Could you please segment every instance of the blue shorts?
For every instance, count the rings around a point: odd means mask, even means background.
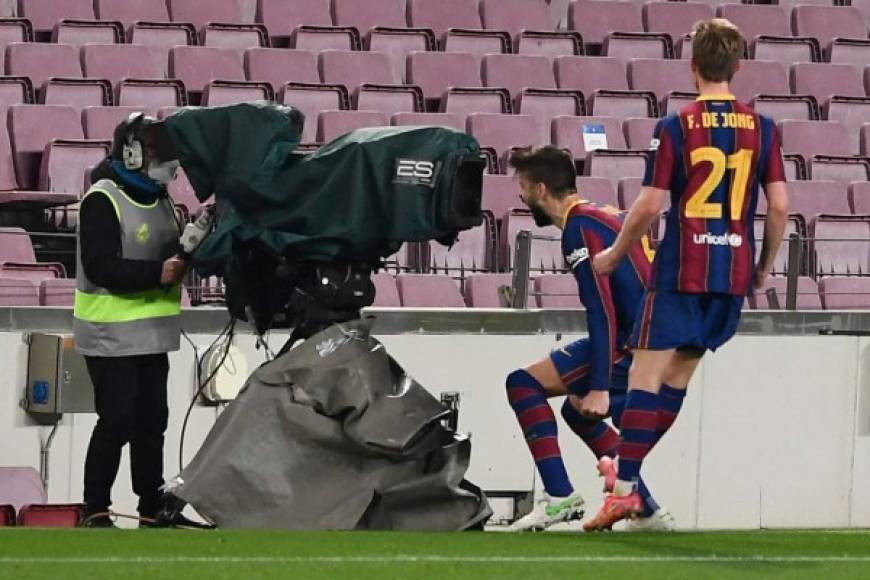
[[[684,351],[694,351],[700,354],[707,350],[714,350],[726,343],[735,333],[739,323],[744,297],[721,293],[694,294],[662,290],[648,290],[644,295],[629,343],[632,349],[659,350],[677,349]]]
[[[553,351],[549,355],[564,383],[571,394],[583,397],[590,391],[589,377],[591,370],[589,338],[582,338]],[[614,364],[611,375],[610,393],[626,391],[628,383],[628,374],[632,359],[629,352],[618,352],[613,355]]]

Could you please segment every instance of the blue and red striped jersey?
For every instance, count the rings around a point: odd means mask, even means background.
[[[677,113],[663,118],[656,126],[643,185],[671,191],[671,209],[668,213],[664,238],[657,247],[652,283],[655,288],[691,293],[723,293],[745,296],[749,292],[755,264],[754,222],[759,186],[785,180],[779,137],[774,122],[729,95],[700,98]]]
[[[594,389],[609,389],[612,366],[628,353],[626,348],[650,273],[653,254],[646,236],[620,263],[610,276],[596,275],[591,266],[592,258],[599,252],[613,244],[621,228],[625,213],[613,207],[601,206],[588,202],[580,202],[571,206],[565,216],[562,238],[562,249],[565,260],[577,280],[580,299],[586,309],[590,348],[590,386]]]

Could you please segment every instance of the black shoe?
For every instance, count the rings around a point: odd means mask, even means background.
[[[117,528],[112,520],[106,515],[96,515],[85,516],[82,523],[82,527],[91,528]]]
[[[183,516],[181,512],[187,503],[170,493],[165,493],[160,499],[162,506],[153,516],[144,514],[141,514],[146,520],[140,520],[139,528],[177,528],[214,529],[213,525],[195,522]]]

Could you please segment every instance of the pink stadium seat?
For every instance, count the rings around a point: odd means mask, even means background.
[[[39,183],[39,190],[69,193],[79,195],[84,193],[84,178],[85,172],[106,158],[110,151],[110,141],[69,140],[55,139],[47,144],[42,156]]]
[[[0,527],[10,527],[16,525],[16,512],[13,506],[9,504],[0,504]]]
[[[39,297],[37,287],[31,279],[7,278],[6,271],[0,271],[0,305],[7,306],[39,306]]]
[[[405,14],[405,2],[401,0],[369,0],[363,3],[356,0],[333,0],[332,5],[335,24],[341,26],[352,26],[364,34],[374,27],[384,27],[403,28],[407,26]]]
[[[74,293],[77,281],[73,278],[64,278],[62,279],[49,279],[41,281],[39,288],[39,303],[44,306],[63,307],[72,307],[74,302]]]
[[[814,181],[796,181],[788,184],[788,190],[790,205],[790,212],[801,214],[808,221],[817,214],[847,214],[851,212],[846,193],[845,185],[835,181]]]
[[[511,40],[509,34],[505,31],[458,29],[452,28],[445,33],[442,45],[445,52],[466,52],[472,54],[478,63],[483,56],[492,53],[508,53],[511,49]]]
[[[409,55],[407,63],[407,82],[421,87],[426,99],[440,99],[448,87],[481,87],[480,71],[472,55],[459,53],[414,52]]]
[[[577,190],[581,198],[588,200],[601,205],[617,206],[617,197],[612,182],[608,179],[600,177],[582,176],[578,176],[576,180]]]
[[[774,261],[772,269],[772,274],[786,274],[788,267],[788,244],[783,242],[780,246]],[[765,227],[765,216],[758,211],[754,221],[754,232],[756,251],[756,255],[759,255],[762,245]],[[784,232],[783,239],[787,240],[791,234],[795,233],[806,238],[806,229],[800,218],[796,216],[790,216]],[[805,265],[807,261],[805,258],[801,263]],[[803,248],[804,255],[808,249]],[[806,268],[803,265],[802,270]]]
[[[37,281],[49,278],[66,278],[65,270],[62,264],[51,262],[37,262],[35,254],[31,240],[23,228],[13,227],[0,227],[0,269],[0,277]]]
[[[101,20],[110,20],[119,21],[129,28],[136,21],[169,22],[169,15],[165,0],[140,0],[133,2],[126,0],[94,0],[94,9],[97,17]]]
[[[850,149],[846,129],[840,123],[833,121],[806,121],[786,120],[779,123],[782,138],[783,152],[788,153],[798,153],[809,159],[814,155],[850,155]]]
[[[647,2],[643,8],[643,20],[645,30],[649,32],[663,32],[668,34],[675,40],[691,32],[692,28],[696,22],[710,19],[714,16],[713,9],[705,4],[694,2]]]
[[[587,98],[597,90],[628,90],[625,64],[620,60],[610,57],[563,56],[555,59],[555,75],[559,88],[581,90]]]
[[[642,177],[646,168],[647,150],[597,150],[588,153],[584,168],[584,174],[609,178],[614,184],[626,177]]]
[[[34,468],[21,466],[2,466],[0,470],[0,504],[11,505],[16,511],[25,505],[35,503],[45,503],[48,497],[39,474]]]
[[[657,99],[654,93],[646,91],[606,91],[602,90],[593,93],[588,100],[587,110],[588,114],[598,116],[609,116],[619,118],[639,117],[646,116],[654,117],[658,116],[658,106]],[[664,105],[670,101],[666,98]]]
[[[822,48],[827,46],[836,38],[867,39],[867,29],[860,11],[856,8],[849,6],[826,6],[798,5],[793,8],[792,13],[793,32],[797,36],[806,36],[818,38]]]
[[[630,209],[640,194],[642,187],[642,177],[626,177],[619,180],[617,189],[618,203],[618,208],[625,210]]]
[[[827,56],[828,61],[835,64],[849,64],[863,69],[866,64],[870,61],[870,40],[843,39],[839,39],[832,42],[828,49]]]
[[[641,117],[639,118],[628,118],[623,121],[623,131],[625,136],[627,148],[638,149],[648,148],[651,143],[655,127],[659,119]]]
[[[732,80],[730,87],[733,93],[740,101],[748,102],[758,94],[788,95],[790,90],[788,70],[782,63],[774,61],[752,60],[741,60],[740,68]]]
[[[321,111],[334,110],[346,110],[349,106],[349,96],[345,87],[341,86],[298,83],[289,83],[280,90],[278,101],[283,104],[292,106],[305,113],[305,120],[302,137],[302,143],[313,143],[318,141],[318,117]]]
[[[849,146],[851,153],[856,155],[860,153],[860,135],[861,127],[866,123],[870,122],[870,98],[847,98],[833,97],[824,108],[824,115],[826,119],[840,122],[847,130],[848,134]]]
[[[166,0],[171,20],[175,22],[190,22],[200,31],[208,22],[229,23],[241,23],[245,22],[240,0],[209,0],[206,4],[200,0]]]
[[[601,55],[617,58],[625,63],[634,58],[643,58],[666,59],[673,58],[674,52],[673,43],[669,35],[664,33],[612,32],[606,36],[601,48]]]
[[[29,78],[23,76],[15,77],[8,76],[4,77],[0,77],[0,114],[2,114],[7,106],[12,104],[27,103],[33,103],[35,100],[35,92],[32,84]]]
[[[372,281],[375,287],[375,297],[373,307],[399,307],[401,304],[399,297],[397,284],[394,275],[384,272],[379,272],[372,275]]]
[[[54,43],[71,45],[77,48],[87,43],[97,43],[108,44],[124,42],[126,36],[123,26],[120,22],[102,21],[61,21],[56,24],[52,32],[51,41]]]
[[[39,180],[39,172],[43,151],[48,143],[53,139],[82,139],[83,135],[80,115],[73,107],[57,105],[20,105],[12,105],[9,110],[9,128],[18,182],[23,189],[35,189]]]
[[[328,110],[321,112],[318,118],[318,142],[328,142],[353,130],[368,127],[389,126],[388,116],[380,112],[370,111],[354,111]]]
[[[519,197],[519,187],[515,177],[507,175],[484,174],[483,179],[482,199],[481,206],[483,210],[489,211],[495,216],[502,216],[512,208],[522,207],[522,203]]]
[[[345,86],[352,92],[363,83],[386,84],[398,83],[399,79],[393,78],[391,66],[386,55],[382,53],[363,51],[347,51],[330,50],[319,53],[319,69],[322,82],[330,84],[341,84]]]
[[[510,95],[507,89],[497,88],[448,88],[441,99],[439,109],[440,111],[458,114],[465,118],[472,113],[511,113],[512,109]]]
[[[214,80],[245,81],[244,69],[240,52],[234,49],[207,47],[178,46],[170,50],[169,71],[171,77],[181,79],[189,92],[200,92],[204,90],[206,84]]]
[[[750,297],[750,301],[754,303],[756,309],[768,309],[772,306],[766,296],[767,290],[774,289],[780,309],[785,309],[787,302],[787,279],[782,276],[772,276],[767,278],[767,283],[762,291],[755,291],[754,296]],[[819,293],[819,287],[813,279],[807,276],[799,276],[797,280],[797,308],[801,310],[819,310],[823,308]]]
[[[320,79],[317,66],[317,57],[311,51],[273,48],[248,48],[244,54],[244,65],[247,79],[251,81],[268,81],[276,92],[287,82],[312,83],[319,83]]]
[[[577,282],[573,274],[543,274],[536,277],[535,282],[536,296],[541,308],[568,309],[582,309],[583,305],[580,300]]]
[[[791,81],[793,92],[797,94],[811,94],[816,97],[820,105],[824,103],[834,95],[844,96],[861,97],[865,96],[861,73],[860,69],[850,65],[823,63],[797,63],[791,67]]]
[[[84,509],[84,504],[48,504],[44,505],[32,504],[24,506],[19,510],[18,518],[18,525],[26,527],[55,528],[73,528],[78,526],[83,517]]]
[[[547,127],[551,125],[551,120],[558,116],[585,116],[585,100],[583,94],[579,91],[556,89],[527,89],[518,95],[514,108],[515,113],[532,115],[542,126]]]
[[[853,241],[870,239],[870,219],[865,216],[823,216],[815,217],[809,224],[809,233],[814,240],[812,244],[815,252],[815,273],[822,275],[860,275],[870,273],[870,245],[865,241]]]
[[[870,215],[870,182],[865,181],[849,183],[848,190],[848,198],[850,209],[853,214],[865,214]]]
[[[552,67],[546,57],[533,55],[520,55],[488,54],[483,59],[481,73],[484,85],[488,87],[506,87],[515,99],[524,88],[551,89],[556,88]]]
[[[465,0],[440,0],[436,3],[429,0],[408,0],[407,7],[408,25],[415,27],[432,29],[436,36],[440,39],[450,28],[467,29],[482,29],[483,27],[476,4]]]
[[[391,116],[391,124],[397,126],[422,125],[431,125],[448,127],[460,132],[465,132],[465,117],[454,113],[430,113],[408,112],[399,112]]]
[[[652,91],[660,101],[671,91],[678,91],[694,93],[696,89],[689,65],[686,61],[665,59],[633,59],[628,62],[628,80],[630,88],[634,90]],[[652,3],[646,8],[652,7]]]
[[[465,303],[470,307],[479,308],[503,308],[500,288],[505,287],[510,288],[512,284],[512,274],[478,273],[470,275],[465,281],[464,290]],[[537,308],[537,302],[534,292],[533,280],[528,281],[527,308]]]
[[[811,121],[821,119],[821,114],[817,101],[811,95],[774,95],[762,94],[749,101],[750,105],[759,113],[767,116],[778,122],[785,120],[796,120]]]
[[[465,304],[456,281],[446,275],[432,274],[399,274],[396,278],[397,286],[403,307],[433,307],[464,308]]]
[[[540,239],[533,238],[531,248],[530,271],[556,272],[565,270],[565,266],[560,244],[561,232],[557,227],[553,226],[540,227],[536,226],[530,212],[524,209],[518,209],[507,213],[502,219],[502,223],[499,231],[498,250],[500,270],[511,271],[514,267],[514,259],[516,239],[520,231],[529,230],[533,236],[540,236]]]
[[[35,88],[39,90],[46,81],[53,77],[78,78],[82,76],[77,50],[74,46],[42,43],[12,43],[7,46],[5,55],[6,75],[29,76]]]
[[[606,149],[625,149],[625,142],[619,120],[611,117],[595,116],[577,117],[579,116],[553,118],[552,127],[552,144],[570,150],[575,159],[582,160],[586,159],[588,152],[586,148],[586,140],[595,137],[599,137],[602,130],[606,140]]]
[[[104,78],[108,79],[115,85],[125,78],[148,79],[162,79],[164,75],[162,70],[153,61],[148,47],[139,45],[109,44],[89,44],[81,48],[80,52],[83,72],[86,77]]]
[[[415,243],[404,243],[396,253],[384,259],[384,269],[396,273],[407,272],[420,272],[423,261],[421,244]]]
[[[275,98],[270,83],[260,82],[236,81],[212,81],[206,85],[201,97],[201,106],[220,106],[253,101],[271,101]]]
[[[817,39],[809,37],[773,36],[763,36],[757,38],[750,43],[750,58],[757,60],[768,60],[780,62],[787,66],[802,62],[821,62],[821,49]]]
[[[435,51],[436,43],[432,30],[412,28],[386,28],[380,27],[372,29],[364,41],[369,50],[387,54],[394,77],[401,82],[405,82],[407,75],[407,59],[410,54],[417,51]]]
[[[832,310],[863,309],[870,309],[870,277],[840,276],[822,276],[819,281],[819,287],[822,303],[825,309]]]
[[[748,42],[761,35],[778,36],[790,36],[791,28],[789,20],[789,13],[780,6],[773,5],[740,4],[735,2],[721,5],[717,10],[718,15],[729,20],[739,28]]]
[[[468,133],[475,137],[482,147],[491,147],[496,150],[496,155],[500,158],[513,147],[523,147],[531,145],[541,145],[549,143],[549,139],[542,134],[542,128],[535,122],[534,118],[528,115],[508,115],[488,113],[473,113],[468,116],[467,123]]]
[[[2,18],[0,21],[0,53],[5,54],[5,47],[12,42],[33,42],[33,31],[32,26],[29,20],[22,18]]]
[[[284,0],[258,0],[256,18],[256,22],[266,24],[269,28],[274,46],[283,47],[287,46],[291,35],[298,27],[304,25],[328,27],[333,24],[330,12],[330,0],[295,0],[291,3]]]
[[[187,94],[183,82],[177,79],[151,80],[128,79],[120,82],[116,91],[116,101],[119,106],[134,106],[149,111],[168,106],[179,107],[187,104]]]
[[[470,272],[487,271],[494,270],[493,250],[494,246],[493,232],[496,230],[490,220],[485,219],[483,223],[479,226],[460,232],[456,242],[449,248],[436,241],[429,241],[428,246],[428,270],[432,272],[446,274],[453,277],[464,276]]]
[[[839,182],[845,186],[855,181],[863,181],[870,180],[870,158],[845,155],[835,156],[817,156],[811,159],[808,164],[808,175],[811,180],[829,180]]]
[[[861,126],[860,135],[860,150],[861,154],[866,156],[870,154],[870,123],[865,123]]]
[[[64,19],[87,20],[94,20],[93,0],[18,0],[18,16],[25,17],[32,23],[39,40],[46,40],[57,22]]]
[[[480,0],[480,14],[485,29],[507,30],[516,40],[523,31],[552,31],[553,27],[547,3],[541,0]]]
[[[192,216],[197,213],[202,204],[196,196],[192,186],[182,168],[179,168],[175,178],[167,187],[170,196],[177,205],[182,207],[183,212],[186,211],[188,216]]]
[[[263,25],[255,24],[233,24],[209,23],[202,30],[200,36],[202,46],[208,46],[230,48],[241,50],[252,48],[270,46],[270,40],[267,29]]]
[[[644,32],[640,7],[635,3],[624,1],[586,0],[575,0],[570,5],[568,15],[568,29],[580,32],[586,45],[595,50],[601,45],[608,34],[615,31],[624,32]]]

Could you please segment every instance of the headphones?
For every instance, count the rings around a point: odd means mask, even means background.
[[[133,137],[144,120],[144,114],[140,112],[136,112],[131,114],[128,120],[128,126],[122,151],[123,162],[126,169],[136,171],[141,170],[143,166],[143,150],[141,141]]]

